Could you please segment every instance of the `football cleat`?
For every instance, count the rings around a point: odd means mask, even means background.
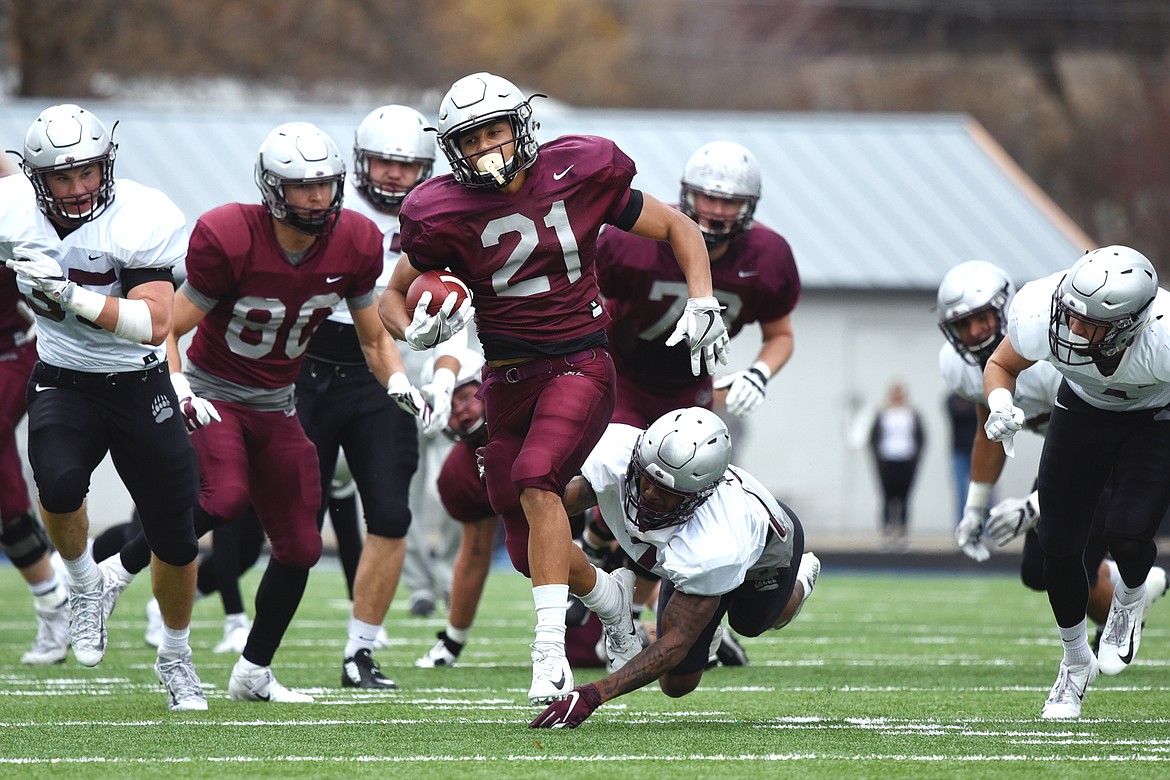
[[[114,610],[119,597],[129,584],[133,581],[134,575],[125,572],[120,563],[120,556],[115,555],[100,562],[97,567],[101,573],[103,581],[103,593],[102,602],[103,617],[106,622]]]
[[[811,594],[821,570],[821,563],[818,557],[812,552],[806,552],[802,556],[798,569],[798,576],[802,575],[807,580],[809,587],[809,592],[804,595],[805,601]]]
[[[433,599],[427,598],[420,599],[411,601],[409,609],[411,615],[415,617],[426,618],[431,617],[435,609],[435,603]]]
[[[1145,592],[1141,593],[1132,605],[1121,605],[1115,592],[1099,645],[1099,660],[1100,672],[1107,675],[1116,675],[1125,670],[1133,660],[1140,644],[1146,599]]]
[[[168,709],[172,711],[204,711],[208,709],[208,703],[193,664],[190,648],[186,648],[185,652],[175,657],[159,655],[155,665],[156,676],[168,691]]]
[[[614,623],[602,622],[606,656],[608,660],[607,672],[611,674],[629,663],[643,648],[632,617],[632,600],[636,576],[633,570],[622,568],[605,575],[614,579],[622,593],[622,598],[618,621]]]
[[[437,635],[439,641],[423,656],[415,661],[415,666],[419,668],[435,668],[455,666],[458,658],[464,645],[449,638],[444,630]]]
[[[1080,717],[1083,700],[1087,689],[1098,675],[1098,662],[1096,658],[1092,658],[1086,665],[1069,666],[1062,660],[1058,676],[1042,709],[1042,719],[1074,719]]]
[[[246,614],[241,613],[227,616],[225,619],[223,639],[213,648],[213,652],[219,654],[243,654],[252,625],[250,620]]]
[[[397,684],[382,674],[379,666],[373,658],[369,649],[361,648],[354,655],[344,660],[341,679],[342,687],[383,690],[392,690],[397,688]]]
[[[145,643],[149,646],[157,648],[161,645],[163,634],[163,622],[159,605],[157,599],[152,598],[146,605],[146,627],[144,637]]]
[[[71,591],[69,598],[70,630],[70,642],[76,659],[81,665],[89,667],[97,666],[103,659],[107,644],[107,636],[105,616],[103,609],[103,585],[99,582],[97,589],[87,592]]]
[[[246,671],[241,667],[242,657],[233,668],[229,683],[229,696],[231,700],[279,703],[308,703],[313,701],[313,697],[287,688],[276,680],[269,666],[252,671]]]
[[[567,697],[574,687],[573,674],[565,654],[564,648],[548,641],[532,644],[533,681],[528,694],[530,703],[534,705],[545,705]]]
[[[21,656],[21,663],[27,665],[50,665],[65,662],[70,644],[70,617],[68,596],[58,606],[49,608],[35,607],[38,630],[32,647]]]
[[[749,664],[749,659],[744,649],[733,632],[726,630],[715,652],[716,657],[719,663],[725,666],[745,666]]]

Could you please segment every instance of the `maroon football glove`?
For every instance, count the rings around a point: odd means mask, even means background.
[[[530,724],[530,728],[575,728],[587,719],[601,703],[599,692],[595,685],[591,683],[575,687],[566,698],[552,703],[536,718]]]

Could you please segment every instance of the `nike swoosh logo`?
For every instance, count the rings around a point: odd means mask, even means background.
[[[1061,409],[1068,410],[1068,407],[1065,406],[1058,401],[1054,401],[1054,406]]]
[[[560,181],[576,164],[572,164],[562,171],[558,173],[553,173],[553,179],[556,181]]]
[[[100,254],[96,256],[88,256],[89,261],[95,261],[99,260],[103,258],[103,255]]]
[[[748,271],[740,270],[737,275],[741,278],[753,277],[758,275],[758,271]]]
[[[1132,661],[1134,653],[1134,636],[1137,627],[1136,625],[1131,628],[1131,635],[1129,641],[1128,652],[1124,655],[1118,656],[1122,663],[1128,665]]]
[[[566,680],[566,676],[564,672],[562,672],[562,675],[559,681],[555,682],[554,685],[558,690],[562,688],[565,684]]]
[[[34,387],[35,392],[42,392],[48,390],[55,389],[51,386],[43,386],[38,383]]]
[[[339,281],[345,277],[342,276],[337,276],[333,277],[326,277],[326,283],[331,284],[335,283]]]

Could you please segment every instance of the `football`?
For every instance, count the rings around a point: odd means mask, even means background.
[[[418,302],[423,293],[429,291],[431,295],[431,300],[427,308],[427,314],[432,315],[437,314],[440,308],[450,293],[455,292],[457,296],[454,310],[458,310],[465,299],[471,297],[471,292],[462,280],[448,271],[431,270],[424,272],[413,281],[408,289],[406,300],[406,307],[412,318]]]

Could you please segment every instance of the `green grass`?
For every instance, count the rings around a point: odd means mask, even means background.
[[[31,600],[17,574],[7,567],[0,581],[0,775],[27,777],[171,776],[176,777],[351,777],[598,778],[891,777],[1165,777],[1170,771],[1169,617],[1162,603],[1151,613],[1137,665],[1118,678],[1101,678],[1089,691],[1081,721],[1054,724],[1038,720],[1039,708],[1056,674],[1060,651],[1046,600],[1005,575],[974,577],[825,570],[801,617],[784,631],[745,641],[751,666],[710,670],[695,694],[672,701],[652,687],[609,702],[576,731],[535,731],[525,726],[538,710],[525,704],[530,675],[527,645],[534,619],[527,581],[512,573],[493,573],[472,639],[456,669],[417,670],[412,662],[429,647],[442,621],[411,618],[401,598],[386,621],[395,645],[377,654],[384,670],[402,686],[396,693],[365,694],[339,688],[339,674],[348,605],[340,572],[324,564],[311,577],[308,594],[273,666],[282,682],[317,695],[311,706],[231,703],[225,691],[233,658],[211,653],[222,632],[222,613],[217,598],[197,603],[191,644],[211,702],[207,713],[169,713],[152,670],[154,653],[142,643],[143,609],[150,586],[142,577],[127,590],[111,622],[110,650],[100,667],[23,668],[17,661],[33,636]],[[578,682],[596,679],[599,670],[579,670]],[[245,593],[253,592],[259,575],[244,578]]]

